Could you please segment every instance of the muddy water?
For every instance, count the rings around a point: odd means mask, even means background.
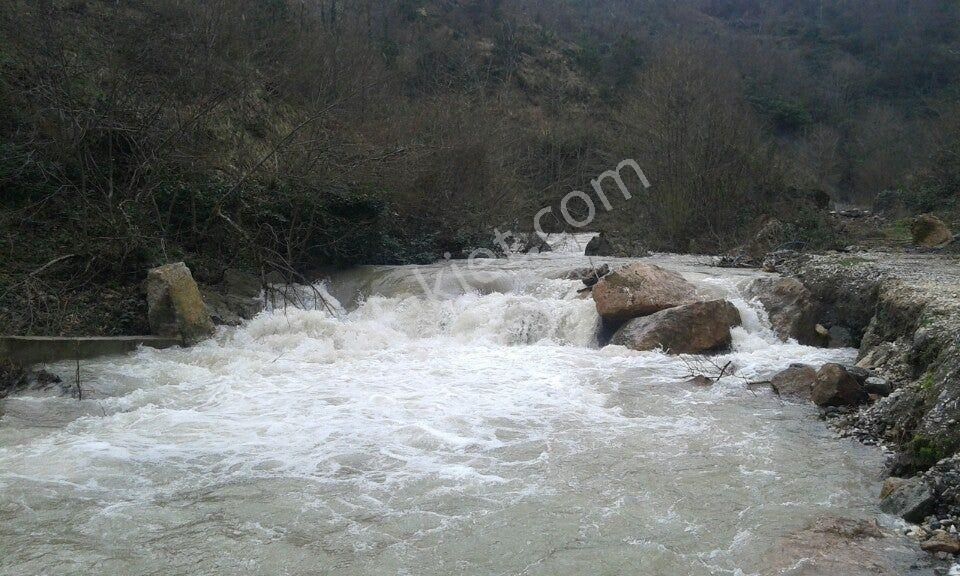
[[[767,552],[780,538],[824,514],[873,517],[882,459],[878,451],[834,438],[809,406],[783,403],[768,391],[748,389],[746,381],[764,379],[793,362],[850,361],[854,351],[816,349],[776,341],[761,312],[738,293],[756,273],[709,268],[688,257],[654,257],[694,281],[705,295],[733,298],[746,322],[736,331],[734,349],[714,362],[733,362],[738,371],[709,389],[686,385],[694,360],[596,345],[597,317],[591,301],[579,299],[569,271],[592,263],[580,255],[557,253],[532,258],[432,266],[363,268],[329,279],[330,310],[276,309],[193,349],[152,350],[83,364],[84,401],[32,392],[8,400],[0,427],[0,574],[265,574],[410,575],[755,574],[772,570]],[[73,365],[52,368],[72,378]]]

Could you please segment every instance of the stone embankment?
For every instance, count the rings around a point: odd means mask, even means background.
[[[960,258],[952,255],[866,252],[858,253],[800,256],[785,263],[786,272],[804,284],[825,323],[845,329],[859,346],[858,369],[867,374],[864,384],[867,392],[890,392],[874,403],[853,411],[832,411],[827,414],[842,433],[869,443],[881,443],[894,452],[880,506],[886,511],[919,525],[909,531],[920,539],[925,550],[944,556],[960,552],[960,431]],[[780,385],[792,390],[797,387],[796,381],[811,378],[809,373],[795,368],[792,378],[783,375]]]

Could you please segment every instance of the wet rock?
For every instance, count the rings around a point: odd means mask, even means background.
[[[604,264],[590,271],[581,279],[586,287],[591,287],[598,283],[600,280],[610,272],[609,265]]]
[[[820,314],[821,306],[801,282],[794,278],[762,278],[753,282],[747,290],[748,297],[757,299],[764,307],[774,330],[783,341],[792,338],[803,344],[812,345],[820,344],[822,340],[816,331],[817,321]]]
[[[817,374],[817,378],[812,390],[811,399],[819,406],[856,406],[867,402],[868,398],[867,392],[854,376],[850,374],[844,366],[838,364],[831,363],[823,365]]]
[[[238,270],[229,269],[224,272],[222,281],[218,285],[203,287],[201,291],[209,316],[218,325],[239,325],[244,320],[252,319],[264,309],[264,301],[261,288],[261,280],[254,275]]]
[[[695,296],[695,288],[679,274],[652,264],[638,263],[614,271],[607,275],[594,286],[593,295],[598,312],[603,319],[610,321],[624,321],[643,316],[692,302]]]
[[[24,387],[27,383],[27,374],[23,366],[17,363],[7,359],[0,358],[0,398],[4,398],[10,393]]]
[[[794,398],[804,400],[810,400],[811,398],[813,387],[817,379],[817,372],[813,367],[803,364],[793,364],[788,368],[778,373],[771,380],[771,385],[779,396]]]
[[[931,214],[924,214],[913,219],[910,227],[913,245],[932,248],[944,245],[952,241],[954,236],[944,222],[937,217]]]
[[[954,535],[942,530],[935,530],[931,536],[920,545],[922,550],[933,553],[943,552],[949,554],[955,554],[960,553],[960,540]]]
[[[935,502],[931,489],[922,479],[914,477],[899,483],[881,502],[880,507],[884,512],[901,517],[906,520],[913,523],[919,523],[933,510]]]
[[[56,385],[62,384],[62,380],[59,376],[44,369],[41,369],[35,373],[33,377],[33,381],[35,385],[41,388],[47,388]]]
[[[854,346],[853,338],[849,330],[843,326],[835,325],[828,329],[828,348],[848,348]]]
[[[587,243],[585,250],[585,256],[598,256],[605,257],[614,256],[616,253],[616,249],[605,233],[601,232]]]
[[[686,384],[701,387],[707,387],[712,386],[715,382],[714,380],[706,376],[702,375],[698,375],[690,379],[685,382]]]
[[[692,354],[714,351],[728,348],[731,342],[730,327],[741,325],[741,319],[738,311],[734,305],[724,300],[715,300],[684,305],[660,311],[654,314],[629,321],[614,334],[611,343],[635,350],[650,350],[661,348],[673,354]]]
[[[148,307],[148,319],[153,333],[160,336],[179,337],[188,345],[212,336],[215,330],[214,324],[208,314],[198,287],[186,265],[181,262],[154,268],[148,272],[146,283]]]
[[[525,254],[533,254],[551,252],[552,248],[548,242],[538,233],[532,233],[526,238],[520,251]]]

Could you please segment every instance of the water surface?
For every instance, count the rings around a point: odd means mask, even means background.
[[[414,575],[753,574],[768,571],[764,554],[780,538],[825,514],[874,516],[881,464],[879,451],[834,438],[809,405],[783,403],[769,391],[747,387],[794,362],[850,361],[855,351],[815,349],[775,340],[761,311],[738,294],[757,272],[718,270],[689,257],[653,257],[693,280],[704,295],[730,297],[741,310],[746,326],[735,330],[734,351],[711,359],[717,366],[732,362],[737,372],[708,389],[682,383],[705,364],[694,359],[596,345],[598,318],[591,300],[581,298],[569,272],[597,262],[567,253],[480,263],[476,270],[451,262],[425,267],[372,267],[346,272],[327,283],[331,307],[312,310],[280,307],[192,349],[149,350],[83,364],[84,401],[31,392],[8,400],[0,427],[0,574],[261,574]],[[52,367],[72,379],[73,365]]]

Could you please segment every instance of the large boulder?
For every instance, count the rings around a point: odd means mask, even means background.
[[[610,343],[641,351],[662,348],[672,354],[693,354],[714,351],[729,347],[731,340],[731,327],[741,325],[740,314],[734,305],[724,300],[714,300],[689,304],[663,310],[648,316],[633,319],[625,324],[614,334]]]
[[[810,400],[814,386],[817,380],[817,372],[813,367],[803,364],[793,364],[788,368],[778,373],[771,380],[771,385],[779,396],[806,400]]]
[[[186,265],[180,262],[152,269],[148,273],[146,283],[148,306],[148,320],[154,334],[162,336],[181,338],[185,344],[192,344],[209,337],[215,332],[215,327],[208,313],[198,287]]]
[[[868,401],[868,394],[861,382],[842,365],[833,363],[827,363],[819,370],[811,394],[811,399],[819,406],[823,407],[856,406]]]
[[[747,295],[759,301],[767,312],[772,328],[779,338],[786,340],[792,338],[805,345],[814,345],[821,344],[823,340],[816,329],[822,310],[822,306],[799,280],[792,278],[758,278],[747,288]]]
[[[603,319],[609,321],[624,321],[658,312],[663,310],[692,302],[695,297],[695,288],[679,274],[649,263],[636,263],[614,271],[602,278],[593,288],[593,296],[598,312]]]
[[[909,522],[918,523],[934,510],[935,499],[929,486],[920,477],[916,477],[902,481],[888,494],[881,500],[880,507],[882,511],[901,517]]]
[[[937,217],[931,214],[924,214],[913,219],[910,227],[913,244],[924,247],[937,247],[948,243],[953,240],[953,236],[951,232],[944,222]]]

